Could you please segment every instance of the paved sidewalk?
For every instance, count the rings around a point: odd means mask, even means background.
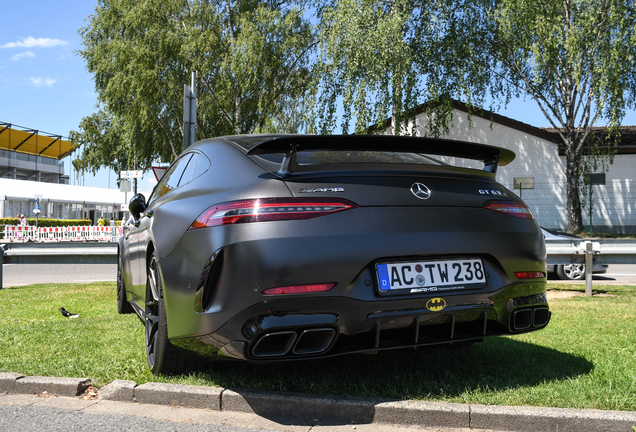
[[[13,373],[0,373],[0,405],[36,406],[75,410],[90,413],[105,413],[131,415],[181,422],[197,422],[289,431],[333,432],[355,429],[365,431],[408,429],[446,431],[490,430],[534,432],[539,431],[577,432],[584,431],[633,431],[632,426],[636,426],[636,412],[562,409],[533,407],[509,407],[411,401],[398,401],[318,395],[254,391],[238,389],[147,382],[141,386],[132,381],[117,380],[99,389],[90,386],[90,380],[81,378],[31,377]]]

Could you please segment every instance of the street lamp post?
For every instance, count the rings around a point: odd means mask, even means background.
[[[43,195],[34,195],[36,199],[36,203],[33,212],[36,216],[36,228],[40,227],[39,226],[39,214],[41,213],[40,204],[40,199],[41,199]]]

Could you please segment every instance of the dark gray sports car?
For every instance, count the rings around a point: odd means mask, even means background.
[[[153,373],[182,373],[196,359],[207,356],[266,363],[427,345],[477,341],[489,336],[516,334],[543,328],[551,319],[546,297],[546,256],[543,236],[531,212],[519,198],[494,180],[497,167],[511,162],[515,156],[510,150],[479,144],[438,139],[384,136],[250,135],[206,139],[187,149],[171,166],[147,200],[138,194],[129,203],[136,225],[120,242],[117,299],[119,313],[135,312],[145,321],[147,358]],[[465,160],[478,163],[479,169],[465,167]]]

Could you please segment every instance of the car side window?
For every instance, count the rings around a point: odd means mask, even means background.
[[[179,187],[183,186],[189,183],[198,177],[206,171],[209,167],[209,163],[207,159],[203,156],[199,154],[194,153],[183,174],[179,183]]]
[[[176,161],[173,165],[162,178],[156,187],[149,201],[151,203],[177,187],[182,176],[193,154],[189,153]]]

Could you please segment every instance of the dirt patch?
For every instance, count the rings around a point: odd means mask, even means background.
[[[93,386],[89,386],[80,397],[80,399],[88,400],[92,400],[97,399],[98,395],[98,390],[97,388]]]
[[[585,296],[585,292],[575,291],[559,291],[547,290],[547,296],[548,300],[557,299],[567,299],[581,296]],[[593,297],[614,297],[615,295],[604,293],[593,293]]]
[[[584,296],[585,294],[581,292],[575,291],[554,291],[551,290],[547,291],[547,296],[548,300],[564,298],[570,298],[578,296]]]

